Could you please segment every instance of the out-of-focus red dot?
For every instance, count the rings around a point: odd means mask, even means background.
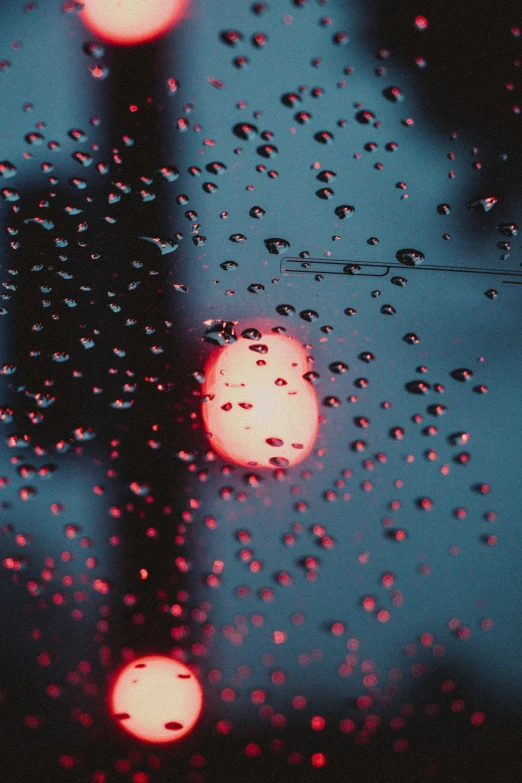
[[[366,596],[363,600],[363,608],[368,612],[372,612],[375,608],[376,603],[374,598],[371,596]]]
[[[415,24],[418,30],[423,30],[427,29],[429,23],[427,18],[426,17],[422,15],[418,15],[415,19]]]
[[[476,712],[473,712],[470,718],[472,724],[475,725],[481,725],[485,720],[485,715],[483,712],[479,711],[474,711]]]
[[[249,758],[253,758],[258,757],[261,755],[261,750],[259,746],[257,744],[253,743],[249,743],[246,747],[245,749],[245,753]]]
[[[311,758],[311,763],[314,768],[320,768],[325,766],[327,762],[326,757],[323,753],[314,753]]]
[[[323,729],[325,725],[325,721],[323,717],[319,716],[314,716],[311,720],[310,724],[313,730],[318,731]]]

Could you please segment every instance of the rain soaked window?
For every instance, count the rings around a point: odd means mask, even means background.
[[[0,24],[0,385],[0,764],[2,780],[29,783],[222,783],[226,781],[517,782],[522,740],[521,504],[521,126],[522,14],[516,2],[341,0],[37,0],[3,0]]]

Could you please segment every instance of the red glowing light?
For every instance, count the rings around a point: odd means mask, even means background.
[[[201,686],[196,678],[184,664],[166,657],[153,655],[134,660],[121,671],[114,686],[111,698],[111,710],[118,723],[133,735],[148,742],[165,743],[176,741],[190,732],[197,721],[201,712],[203,698]]]
[[[84,8],[80,15],[86,25],[95,35],[108,42],[123,45],[133,45],[148,41],[164,34],[182,19],[188,0],[85,0]]]
[[[292,338],[274,334],[263,334],[259,342],[243,339],[216,351],[205,368],[206,379],[202,391],[205,401],[202,406],[203,418],[207,432],[211,434],[210,444],[224,459],[250,467],[264,468],[293,466],[308,456],[316,439],[318,423],[318,405],[314,388],[302,377],[309,369],[305,350]]]

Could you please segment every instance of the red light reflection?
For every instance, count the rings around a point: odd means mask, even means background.
[[[108,42],[123,45],[130,45],[142,43],[163,35],[181,19],[188,4],[188,0],[85,0],[85,6],[80,15],[87,27],[100,38]]]

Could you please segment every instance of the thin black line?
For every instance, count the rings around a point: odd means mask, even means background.
[[[522,272],[512,272],[508,270],[500,270],[465,267],[448,267],[436,265],[410,266],[412,267],[396,264],[385,264],[378,262],[360,262],[352,260],[340,261],[332,261],[321,259],[309,259],[303,260],[284,257],[281,261],[280,268],[282,274],[318,274],[317,266],[323,267],[328,265],[343,266],[343,271],[324,270],[323,274],[332,275],[342,275],[346,277],[384,277],[392,270],[397,269],[403,272],[420,271],[438,271],[450,273],[462,273],[500,276],[505,275],[512,277],[522,277]],[[366,273],[362,271],[367,267],[387,270],[382,274],[376,274]],[[358,267],[362,270],[353,274],[344,272],[344,267],[350,265]],[[315,269],[303,269],[302,264],[313,264]],[[284,266],[288,264],[300,265],[301,268]],[[503,283],[520,284],[515,281],[502,281]]]

